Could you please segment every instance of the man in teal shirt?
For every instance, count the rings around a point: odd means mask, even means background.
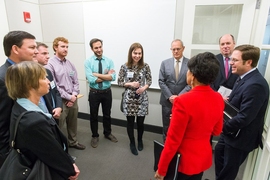
[[[94,55],[87,59],[84,64],[86,76],[89,83],[90,88],[88,102],[89,100],[90,112],[90,125],[92,133],[91,147],[96,148],[98,145],[99,138],[98,129],[98,113],[100,102],[102,106],[103,118],[103,129],[104,127],[103,133],[105,137],[113,142],[118,142],[115,136],[111,135],[111,110],[112,102],[111,81],[115,80],[116,75],[114,69],[114,64],[112,60],[104,56],[103,55],[102,40],[94,38],[89,43],[91,49],[94,53]]]

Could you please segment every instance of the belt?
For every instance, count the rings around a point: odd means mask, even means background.
[[[112,90],[110,89],[112,88],[102,89],[98,89],[90,88],[90,92],[101,93],[106,93]]]

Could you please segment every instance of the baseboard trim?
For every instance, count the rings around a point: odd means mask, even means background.
[[[143,130],[150,132],[160,134],[162,134],[162,127],[158,126],[151,125],[145,124],[144,128],[146,128]],[[123,127],[126,127],[126,120],[123,120],[112,118],[112,124],[115,125]],[[88,120],[89,122],[90,118],[90,114],[84,113],[79,112],[78,114],[78,118],[85,119],[83,120]],[[100,115],[98,118],[99,122],[102,122],[102,118]]]

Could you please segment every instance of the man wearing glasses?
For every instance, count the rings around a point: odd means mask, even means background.
[[[186,74],[188,69],[187,66],[188,59],[183,56],[183,52],[185,48],[182,41],[180,39],[176,39],[172,41],[171,45],[171,49],[173,57],[166,60],[162,61],[159,74],[159,85],[161,90],[160,103],[162,107],[162,112],[163,132],[163,136],[164,142],[165,142],[168,129],[170,122],[170,117],[172,105],[174,101],[175,97],[177,97],[182,90],[187,86],[186,79]]]
[[[260,146],[262,149],[262,136],[264,123],[264,119],[269,97],[269,87],[267,82],[263,76],[260,73],[256,67],[260,56],[260,48],[250,45],[242,45],[235,48],[232,54],[230,63],[233,75],[234,74],[240,75],[234,86],[228,100],[230,104],[236,107],[239,111],[234,117],[224,123],[223,131],[217,144],[215,147],[215,162],[216,180],[231,180],[236,178],[240,166],[245,160],[249,153]]]

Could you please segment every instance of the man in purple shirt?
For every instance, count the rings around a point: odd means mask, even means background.
[[[84,150],[85,146],[79,143],[77,139],[77,119],[78,111],[77,96],[79,93],[79,84],[76,70],[74,65],[70,61],[65,58],[68,52],[68,40],[63,37],[57,37],[53,43],[53,49],[56,55],[49,59],[48,63],[45,67],[51,71],[53,75],[59,92],[62,98],[63,107],[63,111],[59,119],[59,126],[62,131],[65,123],[66,123],[68,136],[69,146],[80,150]]]

